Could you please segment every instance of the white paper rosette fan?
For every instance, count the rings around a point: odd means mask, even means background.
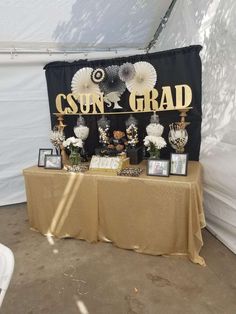
[[[85,104],[86,98],[84,97],[80,98],[79,95],[82,94],[97,94],[101,93],[100,89],[98,84],[93,83],[91,79],[91,75],[93,70],[93,68],[85,67],[76,72],[72,79],[71,84],[71,89],[74,96],[81,104]],[[92,103],[92,99],[90,96],[90,103]]]
[[[139,61],[141,62],[136,62],[134,65],[135,71],[135,75],[133,79],[126,82],[127,89],[131,92],[136,92],[137,95],[143,95],[146,90],[150,90],[154,88],[155,85],[157,80],[157,76],[155,68],[149,63],[144,61]]]

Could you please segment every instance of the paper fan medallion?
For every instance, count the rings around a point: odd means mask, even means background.
[[[71,89],[73,94],[76,99],[80,100],[79,94],[97,94],[101,93],[100,89],[98,84],[93,83],[91,79],[91,75],[93,70],[93,68],[88,67],[84,67],[76,72],[72,79],[71,84]],[[84,96],[82,102],[85,103],[85,98]],[[92,99],[90,99],[90,103],[92,103]]]
[[[104,93],[105,95],[111,93],[111,92],[115,92],[119,94],[120,96],[125,91],[126,87],[124,82],[122,81],[121,80],[118,73],[119,73],[119,66],[115,65],[112,65],[105,68],[106,76],[105,80],[103,81],[99,84],[101,89]]]
[[[119,76],[122,81],[126,82],[134,78],[135,74],[135,69],[133,64],[128,62],[127,62],[123,64],[122,64],[119,69]]]
[[[97,68],[93,70],[91,76],[91,80],[95,83],[97,84],[101,82],[105,79],[106,75],[105,70],[102,68]]]
[[[135,75],[133,79],[126,82],[126,86],[129,91],[132,92],[136,92],[137,95],[143,95],[145,91],[145,90],[149,90],[153,89],[155,85],[157,80],[157,76],[155,68],[149,63],[144,61],[139,61],[141,62],[136,62],[134,65],[135,71]]]

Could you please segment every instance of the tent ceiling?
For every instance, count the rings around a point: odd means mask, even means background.
[[[43,51],[50,49],[57,51],[74,51],[119,49],[123,48],[128,49],[141,49],[146,48],[153,37],[166,12],[172,1],[170,0],[68,0],[7,0],[0,3],[0,52],[8,51],[13,48],[25,51]]]

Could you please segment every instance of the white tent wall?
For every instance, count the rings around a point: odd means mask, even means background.
[[[235,88],[236,72],[236,2],[232,0],[178,0],[166,25],[152,50],[157,51],[170,49],[195,44],[201,44],[203,48],[201,55],[203,66],[203,80],[202,84],[203,92],[202,104],[203,108],[202,141],[200,159],[204,169],[204,202],[208,229],[236,254],[236,166],[235,162],[236,152],[236,92]]]
[[[94,59],[124,56],[137,53],[142,53],[142,51],[130,50],[116,52],[97,52],[82,54],[74,54],[66,56],[63,54],[35,54],[31,55],[23,54],[15,55],[5,54],[0,61],[0,108],[1,126],[0,139],[1,143],[0,158],[0,206],[26,201],[22,169],[37,164],[39,148],[52,148],[49,138],[51,128],[47,89],[45,74],[43,69],[44,65],[50,62],[62,60],[72,61],[76,59],[89,58]]]
[[[26,200],[25,195],[22,171],[26,167],[37,163],[38,148],[43,147],[51,147],[49,141],[50,119],[47,92],[44,74],[42,70],[42,66],[31,64],[31,65],[11,63],[13,64],[1,65],[0,86],[0,97],[1,127],[0,138],[1,142],[0,161],[0,205],[3,205],[22,202]]]

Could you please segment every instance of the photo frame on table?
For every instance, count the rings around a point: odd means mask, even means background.
[[[62,169],[62,159],[61,155],[45,155],[45,169]]]
[[[170,160],[170,174],[174,175],[187,176],[188,162],[188,154],[186,153],[171,153]]]
[[[44,167],[45,165],[45,156],[48,155],[52,155],[53,151],[53,149],[49,148],[41,148],[39,149],[38,160],[38,167]]]
[[[169,160],[168,160],[149,159],[148,158],[147,165],[147,175],[152,176],[157,176],[168,177],[169,175],[170,164]]]

